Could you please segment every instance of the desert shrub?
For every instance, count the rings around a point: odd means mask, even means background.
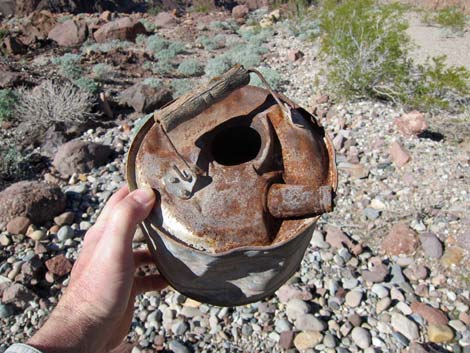
[[[148,32],[154,32],[157,28],[157,26],[152,22],[146,19],[142,19],[138,21],[143,24],[145,28]]]
[[[156,78],[147,78],[142,82],[145,84],[149,86],[157,88],[161,88],[163,86],[163,82],[160,79]]]
[[[257,45],[261,45],[269,41],[272,37],[274,33],[271,28],[262,28],[259,26],[251,26],[253,27],[241,28],[237,33],[244,39],[252,44]]]
[[[448,67],[445,64],[445,55],[427,60],[425,63],[414,68],[414,80],[411,80],[410,85],[405,96],[404,102],[413,107],[430,110],[451,110],[464,111],[470,104],[470,71],[461,66],[461,67],[452,66]]]
[[[7,120],[11,120],[13,117],[14,113],[14,109],[17,102],[17,96],[16,94],[13,90],[9,89],[1,89],[0,92],[0,122]]]
[[[4,38],[9,34],[9,30],[5,28],[1,29],[0,30],[0,42],[3,41]]]
[[[79,88],[86,93],[94,95],[98,93],[100,89],[100,85],[94,80],[89,78],[83,77],[73,81],[74,84]]]
[[[26,129],[37,130],[45,129],[56,123],[60,123],[66,121],[73,123],[83,123],[92,116],[91,110],[93,105],[93,100],[92,95],[85,91],[80,89],[71,82],[65,82],[60,84],[56,84],[50,80],[46,80],[32,90],[22,89],[18,90],[19,101],[15,114]]]
[[[182,62],[181,62],[177,69],[178,73],[184,76],[189,77],[196,76],[200,76],[204,74],[204,67],[198,60],[194,59],[188,59]]]
[[[381,5],[375,0],[346,0],[339,4],[334,0],[327,0],[321,16],[321,27],[323,31],[321,50],[324,59],[328,62],[327,85],[330,91],[344,98],[380,98],[403,104],[411,108],[418,108],[429,111],[434,111],[443,109],[462,110],[468,102],[470,84],[469,71],[462,67],[445,67],[445,57],[435,58],[417,66],[409,57],[410,40],[406,34],[407,23],[403,16],[403,8],[395,4]]]
[[[159,51],[167,48],[169,44],[169,41],[157,34],[155,34],[148,37],[147,38],[147,44],[146,44],[148,49],[153,52],[156,53]]]
[[[6,181],[22,180],[27,174],[25,170],[28,165],[28,160],[16,147],[9,145],[11,146],[2,145],[0,148],[0,190],[6,186]]]
[[[92,68],[92,72],[94,75],[98,80],[102,80],[106,79],[110,77],[113,71],[113,67],[109,65],[102,63],[101,63],[94,65]]]
[[[174,68],[172,63],[171,60],[159,60],[158,62],[154,62],[148,61],[143,64],[143,68],[146,70],[150,70],[153,74],[160,76],[165,76],[169,75],[173,72]]]
[[[192,0],[192,5],[191,10],[195,12],[203,13],[207,13],[215,9],[214,2],[210,0],[194,0],[193,2]]]
[[[205,70],[206,74],[209,78],[213,78],[214,77],[219,76],[226,71],[232,66],[231,63],[230,59],[224,55],[221,55],[216,57],[209,60],[206,66]]]
[[[213,30],[224,30],[234,32],[234,33],[238,31],[239,27],[235,20],[231,19],[230,19],[226,21],[214,21],[209,24],[209,28]]]
[[[463,32],[465,28],[466,23],[466,19],[465,15],[463,11],[457,7],[447,7],[438,11],[433,15],[432,15],[430,20],[441,26],[449,29],[455,32]]]
[[[83,74],[83,71],[80,65],[81,59],[81,55],[68,53],[62,56],[52,59],[52,63],[59,66],[59,71],[61,75],[71,80],[75,80],[80,78]]]
[[[266,67],[262,67],[258,68],[258,70],[263,76],[273,90],[277,90],[281,89],[282,79],[279,73],[273,69]],[[266,88],[266,87],[259,77],[256,74],[252,73],[250,75],[250,85]]]
[[[324,33],[321,45],[321,52],[328,57],[329,65],[328,79],[335,85],[335,91],[339,94],[346,97],[355,96],[364,97],[377,95],[378,87],[385,83],[393,88],[397,85],[396,80],[402,80],[408,70],[408,64],[406,56],[410,40],[406,34],[407,23],[402,18],[402,14],[398,8],[392,5],[386,5],[379,7],[374,0],[347,0],[336,6],[336,0],[327,0],[322,14],[321,27]]]
[[[128,41],[114,40],[111,41],[103,43],[95,43],[85,44],[82,48],[81,50],[83,54],[100,53],[107,53],[114,50],[123,49],[127,49],[133,45],[133,43]]]
[[[171,82],[171,86],[174,94],[174,97],[178,97],[190,91],[193,87],[193,86],[192,82],[188,79],[176,79]]]
[[[205,35],[203,35],[197,38],[196,42],[200,44],[207,50],[213,50],[220,49],[225,47],[225,36],[221,34],[211,37],[209,37]]]
[[[220,55],[208,61],[205,71],[208,77],[212,78],[220,75],[236,64],[240,64],[247,68],[256,67],[261,63],[262,59],[261,55],[266,53],[268,49],[261,45],[258,46],[250,44],[240,44],[238,45],[234,45],[231,49]]]
[[[453,67],[447,68],[444,64],[444,58],[436,58],[421,65],[416,65],[409,57],[410,40],[406,34],[407,24],[403,16],[403,8],[395,4],[381,5],[375,0],[344,0],[339,4],[334,0],[326,0],[321,17],[321,27],[323,31],[321,46],[321,54],[328,64],[327,85],[330,91],[343,98],[381,98],[404,104],[412,108],[420,108],[430,111],[444,109],[452,109],[461,110],[468,98],[470,86],[469,72],[463,68]]]
[[[312,16],[314,13],[313,5],[317,5],[319,1],[305,0],[276,0],[275,3],[276,7],[282,7],[283,16],[297,21],[301,21],[308,17]]]
[[[284,20],[280,25],[288,34],[296,37],[303,41],[314,41],[320,36],[321,32],[320,25],[320,21],[314,17],[310,17],[312,18],[307,18],[300,21],[296,20],[288,19]]]
[[[147,48],[152,52],[154,57],[159,59],[166,60],[173,59],[179,54],[185,53],[185,47],[184,43],[176,41],[172,42],[158,35],[153,35],[148,37],[147,42]]]

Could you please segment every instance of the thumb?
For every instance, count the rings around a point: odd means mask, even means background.
[[[120,258],[127,255],[132,255],[132,239],[136,229],[137,224],[143,221],[149,214],[155,202],[156,198],[154,191],[150,188],[141,188],[132,192],[123,199],[119,201],[112,211],[112,214],[107,223],[103,234],[97,246],[98,254],[108,254],[115,258]]]

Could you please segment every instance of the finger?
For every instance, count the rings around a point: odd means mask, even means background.
[[[155,263],[153,259],[152,254],[146,248],[145,250],[141,249],[143,250],[138,250],[134,251],[134,263],[136,268],[137,268],[143,265],[149,264],[153,264]]]
[[[129,190],[127,185],[126,185],[122,187],[119,190],[111,196],[111,198],[107,201],[105,206],[101,212],[95,224],[105,224],[112,214],[113,211],[116,205],[121,201],[129,194]]]
[[[158,291],[163,289],[168,286],[167,282],[162,276],[158,275],[150,275],[144,276],[135,277],[134,282],[134,290],[136,295],[146,292],[151,291]]]
[[[134,191],[128,195],[117,204],[112,213],[106,225],[104,232],[97,245],[96,253],[106,259],[122,259],[123,265],[127,259],[129,260],[128,256],[132,257],[132,239],[136,229],[137,224],[143,221],[149,214],[155,202],[156,195],[151,188],[142,188]]]
[[[119,190],[110,198],[101,212],[98,218],[93,226],[87,232],[84,238],[83,247],[87,247],[89,245],[95,245],[103,233],[103,229],[111,216],[114,209],[117,204],[129,194],[128,186],[124,186]]]

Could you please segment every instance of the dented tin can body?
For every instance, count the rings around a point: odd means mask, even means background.
[[[328,197],[337,186],[337,177],[332,143],[313,117],[286,98],[282,97],[293,108],[290,125],[265,89],[246,86],[236,91],[179,129],[162,133],[157,128],[153,116],[149,116],[135,136],[128,155],[127,176],[131,190],[146,184],[160,192],[160,203],[141,226],[159,271],[176,290],[198,301],[220,306],[234,306],[255,302],[272,294],[297,271],[310,241],[316,221],[321,213],[331,210],[332,204]],[[220,161],[215,150],[206,155],[203,145],[218,146],[217,137],[222,132],[232,128],[235,122],[258,132],[260,140],[256,156],[248,161]],[[168,175],[167,169],[176,166],[171,163],[165,168],[161,168],[173,154],[173,144],[179,147],[178,158],[206,169],[203,179],[210,176],[210,182],[193,181],[191,192],[184,194],[172,184],[186,177],[186,172]],[[159,148],[167,143],[166,138],[170,139],[171,148]],[[199,148],[195,154],[193,144]],[[229,236],[224,240],[225,231]]]

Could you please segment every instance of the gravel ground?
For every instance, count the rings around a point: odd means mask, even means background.
[[[414,352],[470,352],[470,274],[465,265],[469,263],[470,238],[469,199],[469,150],[443,140],[437,141],[429,138],[405,137],[396,128],[394,119],[404,114],[399,108],[376,102],[343,103],[334,105],[312,87],[320,68],[315,44],[305,43],[281,34],[272,39],[267,62],[287,79],[283,92],[309,110],[315,105],[322,114],[321,121],[333,139],[338,151],[339,183],[335,211],[321,218],[298,272],[273,296],[255,304],[232,308],[220,308],[196,302],[170,289],[140,296],[136,302],[136,311],[128,341],[134,345],[132,353],[170,350],[178,353],[197,352],[383,352],[409,351]],[[72,224],[60,226],[56,235],[48,231],[40,243],[50,253],[62,252],[72,261],[76,259],[84,233],[92,224],[107,199],[123,182],[124,155],[131,140],[130,132],[136,122],[129,120],[109,130],[89,130],[83,139],[110,145],[120,154],[114,161],[85,175],[74,174],[61,188],[68,194],[68,207],[75,215]],[[50,286],[21,310],[14,310],[10,304],[0,304],[0,352],[13,342],[24,342],[47,317],[69,279],[45,277]],[[24,264],[28,264],[39,253],[38,244],[26,236],[13,236],[4,231],[1,235],[0,249],[10,257],[0,265],[0,285],[14,279]],[[399,168],[389,149],[395,140],[412,158]],[[393,246],[405,235],[410,236],[405,255],[393,256]],[[290,49],[302,50],[304,57],[293,63],[286,55]],[[136,237],[135,248],[144,246]],[[392,246],[386,244],[392,238]]]

